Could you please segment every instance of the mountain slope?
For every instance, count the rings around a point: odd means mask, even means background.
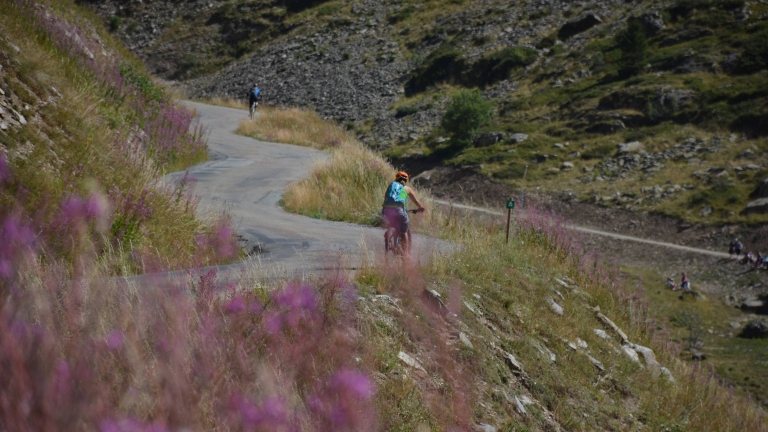
[[[47,245],[54,257],[75,260],[80,246],[94,248],[111,272],[122,273],[180,267],[194,260],[213,260],[213,251],[196,237],[211,235],[212,226],[197,218],[189,184],[169,187],[157,182],[164,170],[179,170],[206,158],[205,143],[191,113],[177,106],[164,91],[153,82],[139,62],[128,54],[100,28],[94,16],[66,1],[42,4],[31,1],[6,2],[1,3],[3,37],[0,42],[0,218],[15,226],[30,228],[35,234],[35,240]],[[89,247],[77,244],[82,233],[93,237]],[[22,235],[10,228],[6,236]],[[102,224],[94,221],[104,217]]]
[[[227,96],[240,98],[255,81],[264,89],[266,101],[280,105],[310,107],[356,131],[366,143],[418,172],[441,166],[468,168],[504,185],[519,186],[528,164],[527,180],[549,191],[571,190],[580,199],[637,210],[655,210],[692,222],[733,222],[758,223],[766,221],[765,205],[752,205],[759,182],[768,176],[766,159],[766,54],[760,42],[765,37],[768,8],[764,2],[690,0],[686,1],[583,2],[545,1],[511,3],[499,1],[466,2],[446,0],[387,2],[337,0],[292,8],[281,2],[250,1],[190,3],[191,13],[171,15],[158,13],[170,3],[132,4],[136,18],[127,17],[117,32],[130,43],[149,37],[156,42],[135,45],[150,64],[171,63],[177,72],[169,73],[159,65],[153,69],[177,80],[207,74],[186,83],[191,97]],[[497,109],[497,117],[480,131],[497,132],[474,147],[451,149],[438,122],[457,87],[479,88]],[[645,42],[634,55],[618,38],[633,21],[641,27]],[[114,2],[95,2],[104,17],[123,17]],[[181,54],[202,58],[202,68],[178,60]],[[627,153],[620,152],[619,144],[638,141],[643,145]],[[522,133],[529,137],[521,144],[512,136]]]

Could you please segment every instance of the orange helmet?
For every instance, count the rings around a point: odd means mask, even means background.
[[[409,180],[409,176],[406,172],[402,171],[399,171],[396,175],[395,181],[399,181],[404,178],[407,183]]]

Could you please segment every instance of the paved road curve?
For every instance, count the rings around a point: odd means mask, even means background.
[[[273,265],[290,274],[305,274],[339,266],[341,253],[348,257],[343,266],[352,267],[359,265],[362,255],[361,244],[366,244],[368,250],[379,252],[383,247],[383,230],[346,223],[324,221],[285,212],[277,203],[288,185],[307,176],[313,163],[328,157],[323,152],[299,146],[263,142],[235,134],[239,122],[247,117],[246,111],[191,102],[184,103],[197,111],[201,121],[210,134],[208,144],[211,153],[215,159],[190,168],[189,173],[196,180],[195,193],[201,197],[200,210],[228,208],[233,217],[238,234],[246,240],[249,248],[258,245],[266,251],[250,260]],[[426,256],[433,242],[422,237],[417,240],[422,256]],[[184,173],[173,173],[170,177],[179,177]]]

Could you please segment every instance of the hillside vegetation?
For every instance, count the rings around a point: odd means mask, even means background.
[[[99,234],[90,245],[108,271],[120,274],[182,267],[217,260],[214,244],[220,240],[233,251],[234,242],[226,221],[200,220],[195,213],[196,204],[189,178],[178,185],[164,185],[158,177],[206,159],[206,148],[202,129],[197,126],[192,114],[176,104],[149,76],[142,65],[109,37],[90,13],[68,1],[41,3],[30,1],[0,2],[0,66],[0,218],[4,219],[3,240],[8,253],[23,245],[45,244],[52,259],[64,258],[74,262],[77,239],[85,231]]]
[[[149,78],[76,4],[62,0],[41,5],[30,1],[0,2],[2,124],[0,285],[0,430],[57,430],[147,431],[210,430],[284,431],[295,430],[346,431],[383,430],[423,431],[464,430],[766,430],[765,412],[720,384],[709,370],[677,360],[677,347],[667,339],[665,324],[650,319],[642,295],[578,248],[559,220],[532,210],[522,219],[510,244],[504,244],[502,226],[459,216],[452,208],[437,209],[414,221],[418,228],[456,244],[452,253],[432,256],[422,268],[407,260],[391,265],[380,262],[347,274],[339,271],[314,280],[264,281],[258,271],[219,279],[215,270],[199,271],[201,265],[233,256],[232,230],[223,222],[208,227],[197,219],[187,179],[174,189],[159,188],[156,175],[202,160],[204,147],[188,113],[173,104]],[[296,185],[321,197],[336,180],[338,200],[376,202],[380,189],[376,189],[394,170],[370,150],[358,145],[353,159],[342,154],[316,169],[311,180]],[[186,277],[108,278],[115,273],[186,266]],[[343,148],[331,139],[315,144]]]
[[[164,12],[173,2],[135,3],[123,7],[112,1],[94,1],[98,13],[117,25],[114,31],[142,52],[156,72],[177,79],[188,79],[188,91],[195,97],[229,96],[239,98],[256,81],[269,101],[287,106],[313,107],[322,117],[332,117],[357,133],[368,146],[384,151],[397,164],[420,171],[438,167],[478,171],[491,180],[518,188],[528,165],[526,180],[549,192],[567,192],[600,205],[661,212],[689,222],[712,224],[724,222],[763,223],[768,215],[757,185],[768,176],[766,155],[767,57],[765,46],[768,6],[764,1],[713,1],[709,0],[578,2],[554,0],[512,2],[492,0],[477,2],[444,0],[287,2],[239,1],[191,2],[191,12]],[[454,94],[462,88],[478,89],[495,108],[495,116],[478,130],[477,142],[459,144],[451,139],[441,120]],[[450,186],[423,181],[426,186],[443,191]]]
[[[453,254],[434,257],[421,269],[407,261],[375,265],[358,272],[358,318],[362,336],[360,362],[373,371],[377,388],[374,400],[379,413],[377,427],[386,430],[446,430],[453,426],[483,430],[583,430],[648,428],[652,430],[715,430],[764,429],[762,413],[749,398],[735,392],[704,367],[684,361],[676,328],[668,327],[649,306],[641,284],[630,284],[583,252],[559,218],[532,209],[520,216],[511,244],[503,245],[504,228],[495,222],[460,216],[451,208],[431,205],[432,211],[413,218],[413,230],[447,239],[459,246]],[[394,168],[382,164],[374,152],[350,149],[352,138],[331,146],[322,137],[338,136],[339,128],[320,124],[314,113],[272,109],[262,112],[264,119],[243,121],[240,131],[262,139],[275,136],[273,126],[280,123],[280,141],[301,143],[304,129],[333,131],[316,137],[314,143],[302,143],[329,150],[332,159],[318,164],[308,178],[293,184],[285,194],[285,209],[315,217],[367,223],[351,210],[378,202]],[[755,412],[755,422],[748,424],[736,411]],[[740,407],[732,411],[725,406]]]

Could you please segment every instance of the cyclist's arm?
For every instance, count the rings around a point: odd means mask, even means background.
[[[424,209],[423,205],[421,203],[418,199],[413,191],[410,187],[406,186],[405,188],[407,192],[410,199],[412,199],[417,206],[420,211]]]

